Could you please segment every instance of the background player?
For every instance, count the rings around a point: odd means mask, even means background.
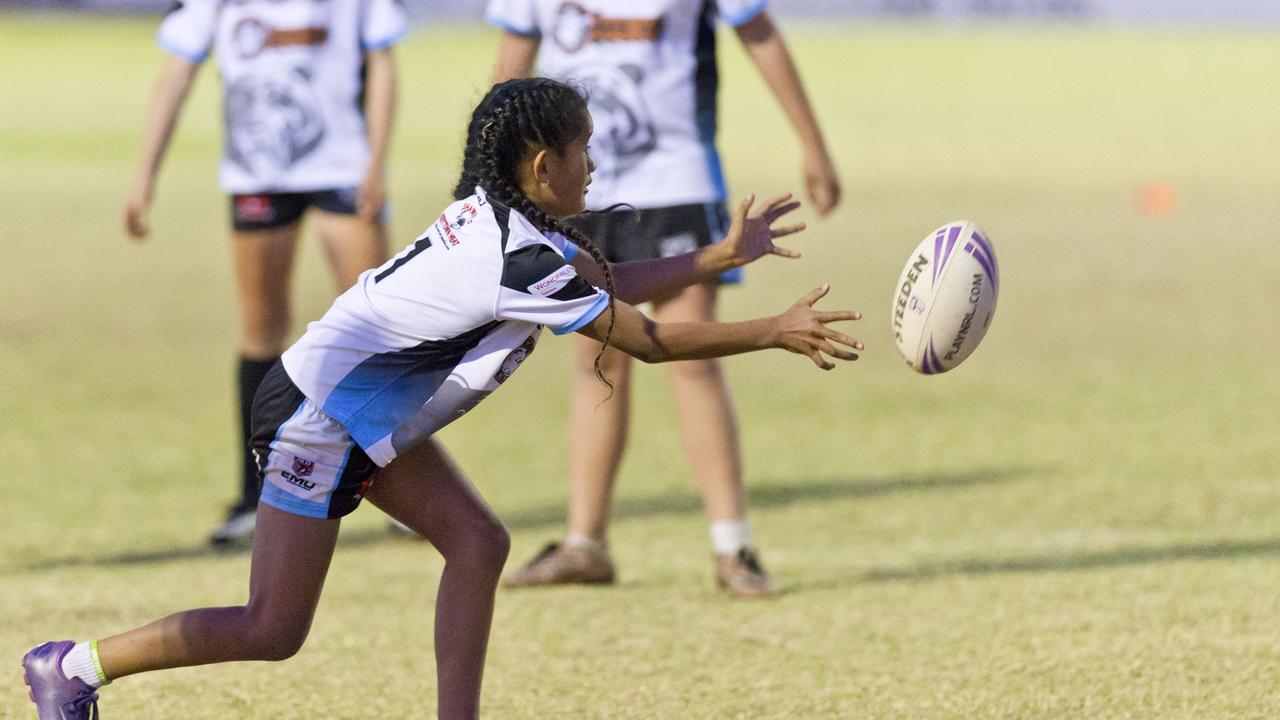
[[[396,97],[395,67],[391,47],[408,29],[403,11],[396,0],[276,0],[272,2],[226,3],[215,0],[187,0],[176,4],[160,25],[158,43],[171,54],[155,86],[145,122],[140,159],[124,213],[125,231],[139,240],[150,230],[147,217],[160,164],[198,68],[211,51],[215,53],[223,86],[224,149],[219,174],[221,188],[231,195],[232,245],[241,316],[238,374],[242,443],[240,496],[209,540],[218,545],[247,537],[253,530],[260,482],[248,446],[252,399],[263,377],[278,358],[290,330],[289,281],[302,218],[310,210],[340,291],[352,286],[360,272],[385,260],[387,250],[383,221],[385,165]]]
[[[586,89],[596,129],[592,150],[598,168],[589,206],[597,211],[622,202],[639,209],[638,217],[627,210],[586,215],[571,222],[601,245],[611,262],[677,255],[724,238],[726,189],[715,144],[717,71],[715,55],[715,13],[732,26],[797,132],[802,146],[802,172],[810,200],[820,214],[828,214],[839,201],[840,185],[821,133],[784,40],[769,15],[764,0],[581,0],[490,0],[487,19],[504,30],[494,75],[499,80],[530,75],[536,60],[542,74],[581,83]],[[614,581],[614,567],[605,544],[614,487],[628,433],[631,362],[617,349],[604,352],[602,367],[614,384],[612,392],[595,381],[593,362],[602,347],[586,336],[578,341],[571,425],[570,495],[567,533],[563,543],[553,543],[504,580],[510,586]],[[716,582],[737,597],[770,594],[771,584],[752,548],[735,412],[719,363],[707,359],[668,365],[685,448],[704,500],[716,562]],[[716,278],[653,299],[653,315],[660,321],[711,320],[716,316]],[[741,277],[733,272],[718,281],[737,282]]]
[[[752,197],[740,204],[724,244],[664,260],[623,264],[611,271],[589,240],[560,221],[582,211],[593,165],[586,151],[592,124],[584,102],[574,89],[550,79],[525,79],[494,86],[473,112],[454,202],[413,244],[379,268],[368,271],[286,352],[264,381],[254,408],[254,440],[265,482],[259,506],[247,605],[184,611],[98,642],[40,644],[23,658],[24,671],[41,720],[87,720],[96,716],[97,688],[109,680],[146,671],[237,660],[280,660],[296,654],[309,631],[341,522],[364,497],[432,542],[446,559],[437,595],[435,638],[439,718],[476,718],[496,585],[510,545],[506,530],[436,441],[434,433],[493,393],[534,347],[544,324],[558,334],[578,332],[651,362],[722,356],[774,347],[804,354],[824,370],[835,366],[825,356],[854,361],[861,344],[827,325],[860,317],[856,312],[818,312],[812,307],[828,288],[817,288],[779,316],[737,323],[698,322],[654,323],[629,305],[704,280],[770,253],[795,257],[772,240],[802,230],[804,225],[771,227],[800,204],[783,195],[751,213]]]

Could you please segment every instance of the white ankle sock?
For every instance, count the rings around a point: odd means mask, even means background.
[[[602,549],[606,546],[604,542],[595,540],[584,535],[573,533],[565,535],[564,544],[567,548],[596,550],[597,549]]]
[[[739,520],[725,521],[713,521],[710,525],[710,534],[714,552],[719,555],[736,555],[741,549],[751,547],[751,533],[748,521],[744,518]]]
[[[89,686],[96,689],[107,682],[97,657],[97,642],[78,642],[63,658],[61,662],[61,670],[67,678],[78,677]]]

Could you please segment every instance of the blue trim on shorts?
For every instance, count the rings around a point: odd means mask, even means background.
[[[277,509],[299,516],[321,519],[329,519],[327,504],[322,504],[301,499],[283,490],[268,482],[264,482],[263,489],[260,497],[260,501]]]

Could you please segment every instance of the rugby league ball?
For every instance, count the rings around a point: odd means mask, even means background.
[[[892,309],[892,329],[897,349],[912,369],[923,374],[939,374],[956,367],[975,350],[990,326],[996,305],[999,277],[994,249],[986,234],[971,221],[957,221],[943,226],[925,237],[910,256],[896,286]]]

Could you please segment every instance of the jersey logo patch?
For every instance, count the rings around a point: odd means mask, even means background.
[[[550,296],[565,286],[570,281],[577,276],[576,270],[570,265],[564,265],[546,277],[528,286],[528,292],[535,295]]]
[[[494,377],[495,381],[499,384],[504,383],[528,357],[532,353],[536,343],[536,335],[531,335],[519,346],[512,350],[504,360]]]

